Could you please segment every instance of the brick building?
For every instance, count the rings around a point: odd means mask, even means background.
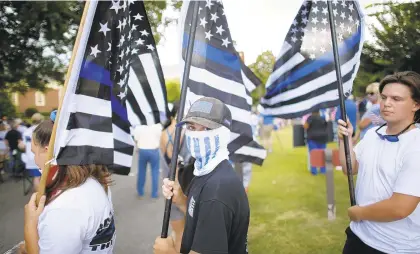
[[[53,110],[58,108],[59,103],[59,99],[61,95],[63,88],[62,86],[53,83],[48,85],[44,92],[39,91],[34,89],[29,89],[25,94],[17,93],[13,93],[11,97],[13,103],[16,107],[18,113],[24,113],[26,109],[31,108],[36,108],[40,112],[49,112]]]

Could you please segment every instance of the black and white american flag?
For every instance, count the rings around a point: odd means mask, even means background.
[[[252,130],[250,124],[252,99],[249,93],[262,83],[249,68],[244,65],[238,53],[233,45],[233,41],[231,37],[222,1],[198,1],[199,7],[197,28],[195,37],[193,54],[188,85],[186,112],[191,104],[196,100],[204,96],[216,98],[225,103],[232,113],[231,141],[228,146],[229,151],[231,155],[231,160],[238,162],[251,162],[261,165],[266,156],[266,151],[255,141],[253,141]],[[189,31],[193,15],[193,1],[184,1],[181,12],[181,39],[182,43],[181,54],[183,64],[185,60],[188,41],[190,36]],[[234,157],[234,153],[241,153]]]
[[[164,77],[155,42],[143,2],[135,3],[136,8],[131,15],[131,31],[133,32],[131,37],[132,53],[130,73],[128,81],[127,106],[128,118],[132,126],[143,125],[150,125],[158,123],[162,123],[167,119],[168,111],[167,94]]]
[[[327,0],[322,1],[304,1],[287,34],[284,43],[278,56],[272,73],[267,82],[267,94],[259,101],[264,109],[264,114],[286,118],[295,118],[320,109],[339,105],[338,86],[335,69],[327,5]],[[351,95],[352,85],[358,70],[364,38],[364,19],[358,1],[341,1],[333,0],[332,4],[335,23],[343,83],[343,89],[345,96]]]
[[[130,99],[130,92],[134,90],[132,84],[128,85],[136,60],[137,55],[144,51],[142,47],[135,42],[147,34],[136,26],[136,19],[140,16],[146,16],[142,1],[91,1],[87,2],[87,13],[81,33],[80,40],[73,59],[73,66],[68,79],[68,83],[60,111],[54,150],[55,159],[59,165],[75,165],[98,164],[107,165],[114,173],[127,175],[131,168],[134,143],[130,134],[130,120],[126,105],[133,109],[139,107],[138,101]],[[147,44],[143,46],[151,49],[154,45]]]

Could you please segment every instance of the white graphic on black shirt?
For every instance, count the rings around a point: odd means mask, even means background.
[[[195,205],[195,201],[193,197],[192,196],[189,203],[188,212],[191,217],[193,217],[194,209]]]

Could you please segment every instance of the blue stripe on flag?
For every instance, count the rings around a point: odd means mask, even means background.
[[[193,53],[210,60],[221,65],[223,65],[229,68],[233,71],[241,73],[241,64],[238,55],[229,52],[224,50],[219,49],[201,41],[195,39],[194,44],[194,49]],[[183,48],[186,50],[189,38],[188,34],[184,33],[183,44]]]
[[[80,73],[80,77],[88,80],[96,82],[102,85],[108,86],[112,88],[114,84],[110,78],[110,72],[102,67],[90,61],[84,62],[83,67]],[[128,117],[127,110],[113,94],[111,94],[111,103],[112,111],[118,115],[123,121],[128,122]]]
[[[111,87],[113,86],[113,82],[110,78],[110,72],[102,67],[90,61],[82,63],[84,64],[80,73],[80,77],[84,78],[88,80],[94,81],[103,85],[105,85]]]
[[[112,94],[111,95],[111,103],[112,111],[117,114],[120,118],[122,120],[126,122],[128,122],[128,116],[126,108],[121,105],[121,104],[117,98]]]
[[[313,72],[314,72],[326,65],[334,62],[334,56],[332,50],[317,59],[298,69],[290,74],[287,79],[279,83],[271,85],[275,88],[267,92],[266,97],[272,96],[278,93],[281,89]],[[354,35],[343,42],[338,49],[339,55],[342,55],[353,48],[354,46],[359,44],[361,39],[361,28],[359,27],[358,33],[354,34]]]
[[[193,138],[194,146],[194,152],[195,156],[194,156],[196,159],[196,163],[198,163],[198,168],[201,168],[203,165],[202,160],[200,155],[200,151],[199,140],[198,138]]]
[[[205,157],[204,165],[206,165],[210,159],[211,153],[211,148],[210,139],[209,137],[205,137],[204,139],[205,149],[206,156]]]

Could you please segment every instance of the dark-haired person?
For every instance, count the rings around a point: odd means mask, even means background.
[[[13,170],[14,175],[15,174],[20,172],[16,172],[16,168],[20,159],[20,156],[18,152],[19,145],[22,141],[22,135],[20,131],[18,129],[19,125],[18,121],[13,120],[12,127],[12,129],[7,132],[5,138],[5,143],[9,150],[9,159],[10,157],[9,167],[13,169]]]
[[[228,107],[221,101],[213,98],[203,97],[192,104],[185,118],[180,124],[187,124],[187,129],[185,135],[188,149],[195,160],[193,171],[194,177],[184,195],[178,183],[164,178],[163,195],[167,198],[173,197],[174,201],[186,215],[186,220],[180,253],[192,254],[192,253],[213,254],[219,253],[240,254],[247,254],[247,236],[250,212],[247,196],[240,180],[229,161],[229,153],[227,147],[230,140],[230,131],[232,120],[231,113]],[[154,254],[168,254],[179,253],[175,248],[172,237],[164,238],[157,237],[154,247]]]
[[[367,131],[363,139],[353,148],[353,141],[349,138],[353,173],[358,175],[355,192],[357,205],[348,208],[348,214],[351,220],[350,227],[346,229],[347,239],[343,250],[343,254],[362,253],[420,253],[420,186],[420,129],[416,128],[414,124],[420,120],[420,74],[410,71],[387,75],[380,83],[379,89],[381,98],[380,107],[381,116],[386,123],[381,126],[373,128]],[[347,124],[340,120],[338,133],[341,141],[345,135],[351,137],[354,129],[349,122]],[[345,173],[346,167],[343,142],[340,142],[340,160]]]
[[[110,175],[106,167],[102,165],[70,165],[51,168],[49,174],[55,176],[47,181],[46,196],[42,196],[38,208],[35,203],[36,193],[33,194],[29,202],[25,207],[24,235],[25,243],[21,248],[22,253],[33,254],[108,254],[112,253],[115,242],[115,232],[114,215],[109,187]],[[50,119],[42,121],[33,132],[31,149],[34,154],[35,163],[42,170],[47,160],[48,145],[51,137],[54,116]]]

